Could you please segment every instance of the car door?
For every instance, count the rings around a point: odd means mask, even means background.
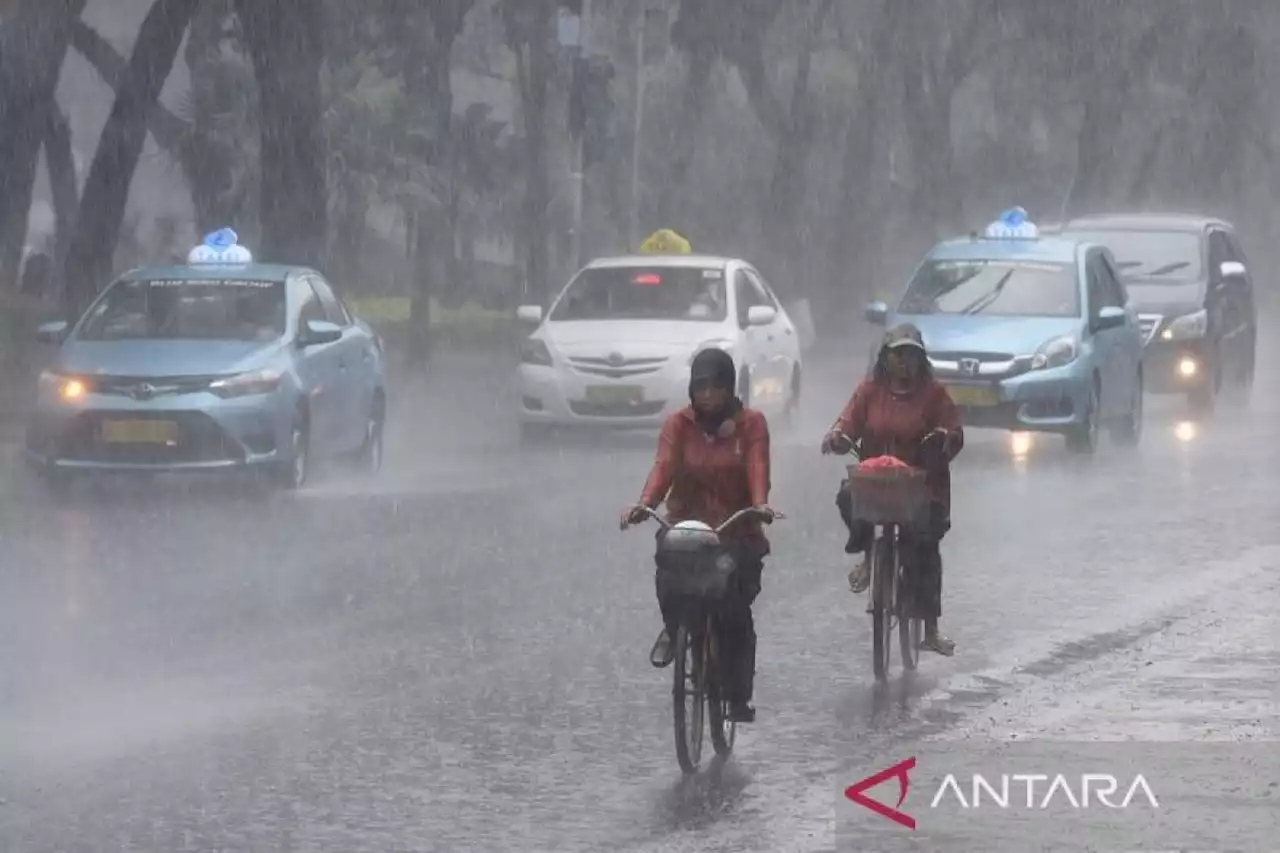
[[[1252,284],[1243,254],[1225,230],[1216,229],[1210,233],[1211,282],[1218,306],[1220,336],[1226,376],[1238,376],[1252,352],[1253,313]],[[1227,277],[1221,276],[1221,264],[1226,261],[1235,261],[1245,266],[1245,275]]]
[[[1126,314],[1126,323],[1124,327],[1115,329],[1115,378],[1113,382],[1117,398],[1118,414],[1124,414],[1132,399],[1144,351],[1144,343],[1136,311],[1111,256],[1106,250],[1098,256],[1103,275],[1104,300],[1106,304],[1123,307]]]
[[[334,440],[340,451],[358,447],[364,438],[370,395],[365,393],[368,369],[367,357],[362,347],[363,332],[355,325],[325,279],[317,273],[307,276],[317,295],[327,320],[342,328],[343,337],[335,343],[338,362],[337,386],[335,390],[336,408],[334,427]]]
[[[1117,412],[1118,399],[1123,390],[1117,388],[1120,378],[1118,363],[1122,358],[1120,351],[1120,336],[1117,329],[1099,330],[1097,326],[1101,309],[1114,301],[1106,286],[1106,273],[1101,261],[1101,251],[1093,248],[1089,253],[1086,264],[1088,321],[1096,369],[1100,378],[1100,400],[1101,414],[1105,419],[1112,416]]]
[[[340,341],[303,346],[302,341],[307,322],[313,320],[322,321],[327,320],[323,307],[308,277],[304,275],[293,275],[287,281],[289,300],[293,313],[295,362],[303,392],[308,402],[310,417],[310,439],[312,450],[322,453],[331,452],[335,444],[337,420],[340,402]]]
[[[780,397],[785,398],[789,391],[792,372],[797,360],[798,344],[796,330],[783,310],[779,301],[758,271],[748,268],[747,273],[757,291],[758,298],[763,300],[764,304],[774,309],[776,313],[774,321],[766,328],[765,343],[768,348],[767,372],[771,382],[776,384]]]
[[[748,402],[767,392],[770,383],[768,379],[768,361],[769,351],[765,327],[753,327],[748,324],[749,309],[756,305],[764,305],[760,294],[743,266],[738,266],[734,273],[734,305],[740,345],[739,369],[746,368],[750,377],[751,386],[748,392]]]

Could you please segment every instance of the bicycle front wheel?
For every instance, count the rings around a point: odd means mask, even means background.
[[[725,698],[723,661],[720,654],[720,648],[716,623],[713,618],[708,620],[706,639],[703,646],[706,651],[706,662],[704,670],[706,674],[707,700],[711,740],[716,753],[721,756],[727,756],[732,751],[736,736],[736,723],[729,719],[728,703]]]
[[[896,550],[891,536],[886,533],[873,543],[871,554],[871,585],[870,592],[873,610],[873,669],[876,680],[887,680],[890,664],[894,582],[896,562]]]
[[[673,670],[673,719],[677,759],[683,772],[690,774],[697,771],[701,758],[703,738],[705,697],[704,682],[704,653],[705,643],[692,636],[686,627],[682,626],[678,629],[675,639]]]

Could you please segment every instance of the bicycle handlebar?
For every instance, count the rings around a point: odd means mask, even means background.
[[[766,523],[775,519],[781,519],[786,518],[782,513],[775,511],[772,516],[753,507],[748,507],[734,513],[720,525],[714,528],[714,532],[718,535],[743,516],[754,514],[767,519]],[[671,530],[674,526],[668,522],[655,510],[642,504],[639,508],[656,521],[666,530]]]

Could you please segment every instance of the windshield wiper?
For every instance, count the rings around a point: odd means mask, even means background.
[[[1191,265],[1186,260],[1169,264],[1142,274],[1151,277],[1163,275]]]
[[[996,283],[991,290],[958,312],[960,314],[970,314],[979,313],[998,299],[1016,269],[1009,269]]]
[[[1115,266],[1119,269],[1126,269],[1140,266],[1145,262],[1139,261],[1118,261]]]

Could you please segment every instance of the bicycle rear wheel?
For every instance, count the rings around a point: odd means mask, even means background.
[[[736,723],[729,719],[728,701],[724,698],[723,672],[717,628],[714,618],[709,618],[704,645],[706,662],[705,667],[707,691],[707,700],[711,740],[716,753],[721,756],[726,756],[731,753],[736,737]]]
[[[871,554],[871,590],[873,613],[873,669],[876,680],[887,680],[890,665],[893,600],[893,587],[895,572],[895,549],[891,534],[887,532],[873,542]]]
[[[686,627],[682,626],[676,631],[673,667],[673,719],[677,759],[683,772],[690,774],[696,772],[700,763],[703,739],[705,698],[704,683],[704,642],[698,642],[698,638],[692,637]]]

